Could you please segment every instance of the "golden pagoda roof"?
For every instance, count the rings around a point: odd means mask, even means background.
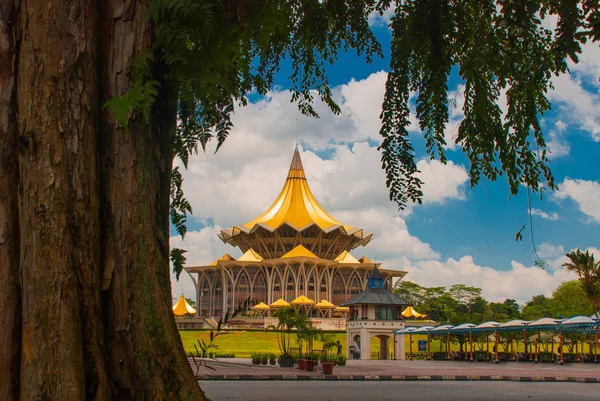
[[[314,303],[314,301],[303,295],[302,295],[291,301],[292,306],[293,305],[298,305],[302,306],[313,305]]]
[[[193,308],[187,301],[182,293],[178,300],[172,308],[173,309],[173,313],[178,316],[182,316],[190,314],[195,314],[197,310]]]
[[[318,258],[315,254],[302,245],[298,245],[290,251],[280,257],[283,258],[288,258],[301,257]]]
[[[324,299],[322,299],[319,303],[315,304],[315,307],[319,309],[333,309],[337,306],[328,301]]]
[[[247,250],[242,256],[237,259],[237,261],[248,262],[259,262],[263,260],[263,259],[257,252],[252,249]]]
[[[232,256],[228,254],[224,254],[223,256],[217,259],[208,265],[211,266],[216,266],[219,261],[235,260]]]
[[[362,262],[360,262],[353,256],[347,251],[346,250],[341,253],[341,254],[337,256],[334,260],[340,263],[354,263],[358,264]]]
[[[238,225],[224,231],[224,237],[237,235],[240,230],[249,233],[258,227],[262,227],[272,232],[281,226],[286,224],[300,232],[311,226],[316,225],[327,233],[339,228],[349,235],[356,233],[366,237],[366,233],[362,233],[361,229],[346,225],[329,215],[319,204],[313,195],[308,185],[298,149],[296,147],[286,181],[279,195],[271,206],[260,216],[242,225]]]
[[[288,306],[291,305],[282,298],[279,298],[277,301],[273,302],[270,306],[275,308]]]

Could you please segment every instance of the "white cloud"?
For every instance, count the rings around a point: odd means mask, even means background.
[[[550,153],[549,156],[552,159],[568,155],[570,152],[570,145],[568,141],[564,139],[565,133],[567,126],[564,122],[560,120],[555,120],[553,126],[549,132],[549,139],[546,143]]]
[[[593,82],[592,79],[582,74],[578,75],[564,74],[553,79],[554,89],[549,92],[548,98],[563,111],[561,118],[569,119],[569,124],[577,127],[588,132],[594,141],[600,141],[600,116],[597,111],[600,109],[600,95],[597,90],[591,91],[586,89],[585,84]],[[582,71],[587,67],[582,66]]]
[[[502,301],[507,298],[515,299],[520,303],[527,301],[533,296],[540,294],[551,295],[552,291],[562,282],[576,278],[574,274],[567,272],[563,269],[559,270],[543,269],[536,267],[528,267],[519,262],[513,261],[509,270],[500,270],[490,267],[477,265],[471,256],[467,255],[457,260],[450,258],[445,261],[435,260],[420,261],[410,265],[405,269],[410,273],[404,278],[426,286],[448,286],[459,283],[475,286],[481,288],[483,297],[490,301]]]
[[[554,194],[555,198],[562,200],[569,198],[577,204],[580,211],[588,216],[591,222],[600,223],[600,182],[577,179],[566,178],[559,186],[560,189]]]
[[[559,216],[556,212],[549,214],[539,209],[532,208],[531,211],[531,215],[535,215],[547,220],[558,220]]]
[[[392,2],[389,8],[387,9],[381,14],[377,12],[373,12],[369,15],[368,20],[369,25],[372,26],[386,27],[390,25],[390,20],[395,14],[396,3]]]
[[[540,245],[537,250],[538,254],[541,258],[555,258],[564,255],[564,247],[561,245],[555,245],[545,242]]]
[[[423,192],[423,203],[443,203],[448,199],[465,199],[464,189],[465,185],[469,178],[465,168],[461,165],[457,165],[450,161],[445,165],[436,160],[420,160],[417,164],[417,168],[420,170],[419,177],[424,183],[422,188]]]

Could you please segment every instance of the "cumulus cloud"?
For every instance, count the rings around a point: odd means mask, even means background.
[[[600,96],[598,89],[592,90],[588,90],[586,84],[592,80],[588,77],[575,74],[563,74],[553,79],[554,89],[549,92],[548,98],[563,111],[562,116],[568,119],[569,124],[588,132],[594,141],[600,141],[600,117],[597,111],[600,107]]]
[[[454,284],[461,283],[482,288],[482,293],[485,298],[491,301],[502,301],[508,298],[516,299],[519,303],[523,303],[535,295],[542,294],[550,296],[553,290],[562,282],[576,278],[574,274],[563,269],[559,270],[542,269],[534,266],[527,266],[516,261],[512,261],[510,269],[502,270],[476,264],[471,256],[465,255],[457,260],[449,257],[446,261],[436,260],[429,260],[421,261],[408,265],[405,269],[410,272],[404,279],[414,281],[425,286],[450,286]]]
[[[564,255],[564,247],[561,245],[555,245],[545,242],[540,245],[537,251],[539,256],[542,258],[555,258]]]
[[[559,216],[556,212],[549,214],[539,209],[533,208],[531,210],[531,214],[542,218],[548,220],[558,220]]]
[[[566,178],[559,186],[560,189],[554,195],[556,199],[561,200],[570,199],[576,203],[580,211],[589,217],[589,222],[600,223],[600,182],[577,179]]]

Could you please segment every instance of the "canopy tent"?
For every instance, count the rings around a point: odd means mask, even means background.
[[[287,306],[291,305],[282,298],[279,298],[277,301],[273,302],[270,306],[273,308],[282,308],[286,306]]]
[[[402,316],[409,318],[411,317],[418,318],[426,317],[428,315],[417,312],[412,306],[408,306],[402,313]]]
[[[341,316],[347,314],[350,310],[350,308],[349,307],[337,306],[333,311],[333,316]]]
[[[314,301],[310,299],[303,295],[302,295],[291,301],[291,305],[298,306],[309,306],[314,305]]]
[[[172,306],[173,312],[176,316],[182,316],[190,314],[195,314],[197,310],[193,308],[187,301],[184,296],[184,294],[181,294],[181,295],[176,303]]]
[[[319,309],[335,309],[336,307],[335,305],[328,301],[324,299],[322,299],[319,303],[315,304],[315,307]]]
[[[253,310],[260,311],[267,311],[271,308],[263,302],[260,302],[260,303],[252,307]]]

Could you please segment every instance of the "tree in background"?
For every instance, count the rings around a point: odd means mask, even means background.
[[[600,312],[600,261],[596,262],[594,255],[589,253],[590,251],[582,252],[578,249],[566,254],[570,261],[562,265],[569,271],[577,273],[583,289],[586,295],[594,313]]]
[[[587,295],[583,288],[582,284],[580,280],[572,280],[563,283],[554,290],[550,302],[550,309],[554,317],[565,318],[580,315],[590,316],[594,312]]]
[[[529,301],[524,306],[521,314],[521,318],[525,320],[535,320],[544,317],[553,317],[551,307],[551,303],[550,299],[543,295],[536,295]]]

